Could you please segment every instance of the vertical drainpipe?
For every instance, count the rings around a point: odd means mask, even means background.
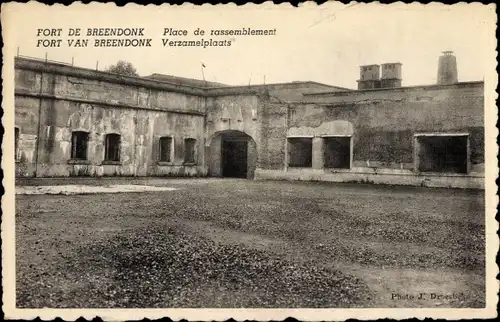
[[[420,160],[419,159],[420,145],[418,141],[418,137],[414,135],[413,136],[412,140],[413,144],[413,171],[414,173],[418,173]]]
[[[134,131],[135,135],[134,136],[134,157],[133,155],[134,161],[134,177],[138,176],[137,175],[138,162],[137,161],[137,137],[138,133],[137,128],[137,114],[138,110],[136,109],[135,108],[134,115]]]
[[[203,155],[202,164],[202,172],[203,176],[208,176],[207,154],[208,154],[210,150],[207,146],[207,142],[208,137],[206,137],[207,129],[207,117],[208,113],[207,108],[207,98],[206,96],[202,96],[202,102],[204,114],[203,130],[202,135],[203,139],[202,146],[203,152],[202,150]],[[205,93],[206,95],[206,90]]]
[[[38,125],[37,136],[35,154],[35,177],[38,177],[39,151],[41,134],[41,120],[42,106],[43,98],[42,100],[43,88],[43,69],[41,72],[40,84],[39,99],[38,121]]]
[[[134,115],[133,119],[134,123],[134,140],[133,159],[133,163],[134,167],[133,174],[135,178],[137,175],[138,162],[137,161],[137,138],[138,134],[137,127],[137,114],[138,110],[137,107],[134,111]],[[140,100],[139,88],[137,88],[137,106],[139,106]]]
[[[469,176],[471,169],[471,155],[470,138],[470,134],[466,136],[467,144],[467,158],[466,171]]]
[[[287,134],[289,127],[289,123],[290,105],[288,104],[286,104],[286,111],[285,120],[286,124],[285,135],[284,145],[285,144],[284,148],[285,154],[284,159],[285,163],[285,167],[284,168],[286,173],[288,170],[288,143]]]
[[[147,122],[148,128],[147,126],[148,136],[150,136],[151,137],[150,146],[152,150],[146,158],[147,162],[146,167],[146,176],[149,176],[151,172],[150,167],[158,159],[153,153],[155,150],[154,145],[156,144],[154,134],[154,127],[155,121],[153,118],[153,122]],[[147,99],[147,103],[146,103],[148,108],[151,108],[152,104],[151,102],[152,92],[151,88],[149,88],[149,91]],[[150,160],[147,158],[150,158],[151,162],[147,161]],[[151,124],[153,124],[152,128],[151,129]]]

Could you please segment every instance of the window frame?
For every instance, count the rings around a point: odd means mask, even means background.
[[[104,162],[117,162],[117,163],[121,162],[121,148],[122,142],[121,135],[117,133],[108,133],[105,135],[104,142]],[[115,158],[110,158],[109,151],[110,148],[109,143],[109,138],[110,138],[113,137],[117,139],[116,145],[117,145],[115,153]]]
[[[437,132],[435,133],[414,133],[413,140],[413,172],[424,175],[440,175],[453,176],[468,175],[471,170],[471,160],[470,137],[470,133],[466,132],[447,133],[445,132]],[[466,167],[465,172],[458,172],[436,171],[420,171],[420,148],[421,144],[419,139],[423,137],[466,137],[466,161],[465,159]]]
[[[197,159],[196,148],[197,140],[193,138],[185,138],[184,141],[184,164],[187,164],[192,165],[196,164],[196,157]],[[187,142],[193,142],[192,147],[192,153],[188,154],[187,152],[188,152],[187,148],[188,146]],[[188,160],[187,158],[189,154],[190,155],[192,156],[192,159]]]
[[[159,146],[158,147],[158,157],[157,161],[163,163],[171,163],[173,159],[173,137],[171,136],[161,136],[163,137],[159,137],[158,142]],[[169,142],[169,144],[168,155],[164,154],[163,151],[163,146],[162,141],[164,141],[165,140]],[[167,155],[167,159],[166,160],[162,157]]]
[[[80,161],[87,161],[88,159],[88,147],[90,139],[90,133],[85,131],[72,131],[71,144],[71,153],[70,158],[71,160]],[[75,136],[76,134],[76,139],[78,142],[78,135],[80,134],[84,134],[85,136],[83,141],[85,145],[85,149],[84,158],[77,157],[76,153],[77,154],[78,143],[77,141],[77,146],[75,146]]]
[[[351,170],[353,166],[353,135],[323,135],[325,136],[321,136],[323,149],[323,167],[324,169],[333,170]],[[326,140],[330,138],[345,138],[349,139],[349,166],[346,168],[327,167],[326,164]]]
[[[313,146],[313,141],[314,137],[312,136],[287,136],[286,139],[286,148],[287,146],[286,153],[286,164],[287,168],[293,168],[308,169],[313,167],[313,153],[314,155]],[[293,164],[293,165],[290,163],[291,159],[291,155],[292,151],[291,147],[293,144],[289,141],[294,140],[302,140],[300,139],[305,140],[305,139],[310,140],[310,159],[308,165],[297,165]]]

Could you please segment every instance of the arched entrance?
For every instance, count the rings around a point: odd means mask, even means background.
[[[207,154],[209,157],[209,175],[217,177],[245,178],[252,179],[254,178],[256,155],[256,145],[254,140],[250,136],[243,132],[234,130],[226,130],[214,134],[209,143]]]

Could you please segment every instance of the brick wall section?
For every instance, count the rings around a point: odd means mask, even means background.
[[[284,170],[285,148],[285,139],[287,131],[288,108],[288,104],[279,103],[263,99],[262,106],[262,121],[260,130],[261,134],[261,139],[257,147],[259,156],[257,167],[262,169],[279,170]]]

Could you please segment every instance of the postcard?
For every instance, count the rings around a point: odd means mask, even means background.
[[[28,3],[3,3],[1,13],[3,40],[3,174],[2,225],[3,309],[7,319],[101,318],[106,321],[169,318],[175,321],[282,320],[288,317],[309,321],[424,318],[445,319],[494,318],[498,301],[497,230],[497,97],[496,6],[477,3],[439,4],[305,2],[297,6],[287,4],[155,5],[84,3],[46,5],[32,1]]]

